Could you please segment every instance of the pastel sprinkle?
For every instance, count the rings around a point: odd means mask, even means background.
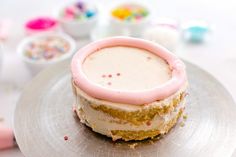
[[[94,16],[95,12],[89,10],[89,11],[86,12],[86,17],[90,18],[90,17]]]
[[[60,14],[63,19],[70,20],[76,20],[80,21],[87,20],[93,17],[97,14],[97,9],[93,6],[86,3],[82,1],[80,1],[78,2],[73,4],[66,7],[62,10],[61,14]]]
[[[134,22],[139,21],[143,19],[147,16],[149,15],[148,10],[141,6],[136,4],[123,4],[125,5],[121,5],[112,10],[111,15],[112,13],[112,16],[118,19],[123,21]]]
[[[80,2],[79,1],[76,5],[76,7],[77,7],[81,10],[85,9],[84,8],[84,3]]]
[[[25,56],[33,60],[41,61],[50,60],[56,58],[58,58],[65,54],[69,52],[70,48],[69,42],[62,38],[63,37],[53,36],[45,36],[41,37],[36,40],[32,41],[27,45],[25,46],[24,53]]]

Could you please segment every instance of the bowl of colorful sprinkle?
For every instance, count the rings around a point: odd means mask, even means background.
[[[38,34],[27,37],[24,39],[22,41],[19,45],[17,49],[17,54],[18,52],[19,56],[23,61],[32,73],[33,75],[37,73],[43,69],[53,64],[67,60],[71,58],[76,50],[76,44],[74,40],[69,36],[65,34],[59,33],[41,33],[43,34]]]
[[[29,20],[25,23],[25,30],[27,35],[30,35],[38,33],[47,32],[54,32],[58,31],[58,24],[57,20],[51,17],[41,16],[40,17],[36,17]]]
[[[59,9],[58,13],[57,11],[57,16],[62,27],[64,31],[73,37],[75,37],[75,38],[88,36],[93,28],[96,26],[97,20],[97,16],[98,12],[97,7],[93,4],[83,1],[79,1],[65,5]]]
[[[142,31],[146,27],[149,22],[150,13],[150,9],[148,9],[148,7],[142,4],[134,3],[122,3],[124,4],[120,4],[112,8],[110,12],[110,23],[112,27],[113,28],[118,30],[119,29],[127,29],[133,37],[134,36],[140,36]]]

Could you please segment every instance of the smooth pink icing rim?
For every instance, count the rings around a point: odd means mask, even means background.
[[[170,96],[179,90],[186,82],[186,78],[185,67],[184,63],[173,54],[166,49],[158,45],[146,40],[134,38],[126,37],[112,37],[114,38],[109,38],[97,41],[87,45],[79,50],[74,56],[71,63],[71,67],[72,77],[75,84],[77,86],[87,94],[95,98],[103,100],[117,103],[121,103],[138,105],[147,104],[155,101],[164,99]],[[87,56],[94,52],[98,51],[100,49],[107,47],[112,47],[114,46],[127,46],[144,49],[149,51],[157,55],[165,60],[169,65],[172,72],[172,76],[170,80],[163,84],[159,86],[155,87],[151,89],[136,91],[128,91],[112,89],[107,88],[93,82],[87,78],[82,69],[82,65]]]

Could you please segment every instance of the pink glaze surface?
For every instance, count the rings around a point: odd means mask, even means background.
[[[39,32],[50,31],[54,31],[56,28],[57,30],[58,24],[57,20],[49,17],[37,17],[37,18],[29,20],[25,25],[25,28],[28,34],[31,34]]]
[[[164,99],[178,91],[185,83],[187,78],[186,79],[185,67],[184,63],[174,55],[164,48],[158,45],[148,41],[140,39],[124,37],[112,37],[114,38],[109,38],[97,41],[90,44],[80,49],[74,56],[72,60],[71,66],[72,76],[73,80],[77,86],[89,95],[95,98],[113,102],[117,103],[121,103],[139,105],[150,103],[155,101]],[[82,65],[87,56],[92,53],[100,49],[107,47],[112,47],[114,46],[127,46],[144,49],[152,53],[157,55],[162,58],[168,63],[170,68],[172,72],[172,76],[170,80],[163,84],[159,86],[153,87],[152,89],[135,91],[131,91],[110,89],[102,86],[93,82],[87,78],[82,69]]]

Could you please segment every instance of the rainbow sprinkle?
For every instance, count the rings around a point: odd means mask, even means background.
[[[122,21],[135,22],[141,21],[142,20],[149,15],[149,14],[148,10],[141,6],[136,4],[123,4],[125,5],[121,5],[112,10],[112,16]]]
[[[61,13],[61,17],[66,20],[87,20],[93,17],[97,14],[97,10],[96,8],[81,1],[80,1],[76,3],[75,3],[64,8],[62,12]]]

